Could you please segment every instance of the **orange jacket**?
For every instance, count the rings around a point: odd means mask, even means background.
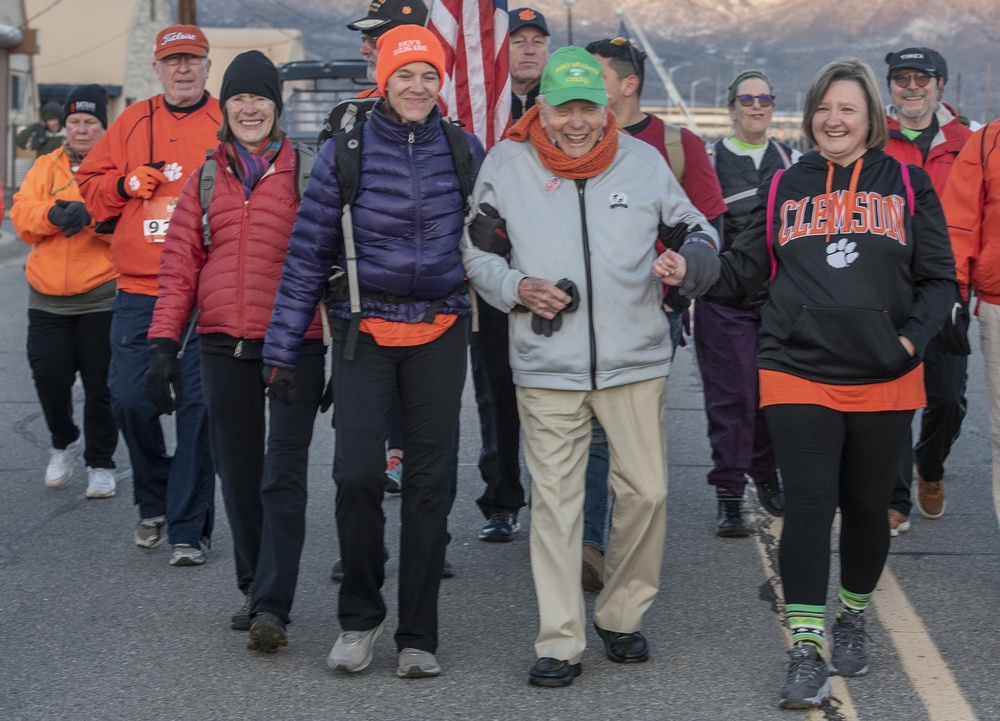
[[[967,298],[970,284],[984,301],[1000,305],[1000,120],[996,120],[974,133],[956,159],[941,199],[948,225],[956,267],[956,274],[963,296]]]
[[[33,288],[43,294],[55,296],[71,296],[87,292],[116,277],[111,259],[110,236],[97,234],[92,223],[70,238],[48,220],[48,213],[58,200],[77,201],[83,200],[70,168],[69,158],[64,149],[60,149],[38,157],[14,197],[10,215],[18,236],[31,247],[25,269],[28,281]]]
[[[205,105],[189,113],[173,113],[165,106],[162,94],[132,104],[115,120],[85,159],[77,174],[80,190],[93,217],[100,221],[120,216],[111,244],[114,267],[120,274],[117,288],[131,293],[157,296],[157,276],[165,230],[161,222],[158,234],[146,236],[145,220],[165,220],[172,211],[171,199],[178,198],[188,177],[204,163],[206,151],[218,145],[215,136],[221,123],[221,113],[217,99],[209,97]],[[120,181],[131,171],[140,166],[157,161],[166,161],[162,171],[170,181],[157,186],[151,200],[134,199],[121,194]]]

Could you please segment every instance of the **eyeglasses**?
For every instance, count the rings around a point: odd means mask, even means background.
[[[774,104],[775,97],[774,95],[766,94],[755,95],[747,94],[737,95],[736,98],[742,107],[751,107],[756,99],[761,107],[764,108],[770,107]]]
[[[641,78],[643,77],[643,63],[646,55],[635,49],[630,39],[622,36],[611,38],[608,42],[617,47],[625,46],[628,51],[628,59],[636,75]]]
[[[927,73],[919,72],[913,73],[899,73],[891,76],[891,80],[900,88],[907,88],[914,80],[918,87],[926,87],[935,76]]]
[[[377,47],[378,36],[367,33],[361,33],[361,39],[362,45],[368,45],[373,48]]]
[[[190,66],[201,66],[206,59],[206,56],[202,56],[187,54],[175,54],[163,58],[160,62],[169,67],[177,67],[184,61]]]

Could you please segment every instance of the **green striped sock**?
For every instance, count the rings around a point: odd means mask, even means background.
[[[801,604],[786,604],[786,614],[787,622],[792,634],[792,645],[804,642],[814,645],[821,652],[824,644],[825,612],[825,607]]]
[[[839,601],[839,606],[837,615],[838,619],[844,611],[858,613],[863,612],[870,604],[873,592],[862,594],[852,593],[841,586],[838,591]]]

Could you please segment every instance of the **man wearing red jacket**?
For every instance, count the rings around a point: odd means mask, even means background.
[[[113,265],[120,275],[112,313],[109,383],[115,419],[129,450],[133,476],[134,498],[141,515],[133,536],[138,547],[152,550],[168,538],[173,547],[171,566],[201,565],[212,529],[214,512],[214,472],[210,455],[206,412],[202,397],[197,334],[191,334],[184,353],[170,356],[148,352],[146,339],[158,291],[160,256],[172,212],[186,180],[204,162],[206,149],[215,147],[221,114],[217,100],[204,91],[210,67],[208,42],[201,30],[194,25],[176,25],[160,31],[155,42],[153,68],[164,92],[129,106],[109,128],[83,162],[76,177],[90,214],[99,222],[117,220],[111,245]],[[176,449],[172,457],[167,454],[158,411],[142,391],[147,370],[154,363],[168,366],[176,396]]]
[[[968,299],[973,287],[977,295],[977,316],[992,431],[992,473],[995,510],[1000,520],[1000,342],[1000,235],[996,230],[1000,224],[1000,120],[995,120],[974,133],[956,159],[954,172],[949,177],[942,199],[956,264],[956,275],[963,297]]]
[[[912,476],[915,468],[918,484],[916,499],[919,511],[928,519],[939,519],[945,511],[945,494],[943,486],[944,463],[960,432],[967,405],[965,397],[968,347],[967,334],[967,306],[960,303],[941,331],[928,345],[924,361],[927,406],[922,413],[920,435],[912,454],[902,458],[888,513],[891,536],[909,530]],[[908,48],[887,54],[887,77],[892,103],[886,109],[889,138],[885,151],[899,161],[922,168],[927,172],[938,195],[942,195],[956,157],[972,133],[958,118],[956,113],[941,101],[947,78],[947,65],[941,54],[927,48]]]

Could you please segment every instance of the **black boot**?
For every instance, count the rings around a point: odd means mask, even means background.
[[[735,537],[746,537],[751,532],[743,517],[743,498],[734,499],[719,499],[718,504],[718,515],[717,536],[730,538]]]
[[[784,496],[777,471],[766,478],[759,481],[755,480],[755,484],[759,502],[766,512],[775,517],[780,517],[784,515]]]

